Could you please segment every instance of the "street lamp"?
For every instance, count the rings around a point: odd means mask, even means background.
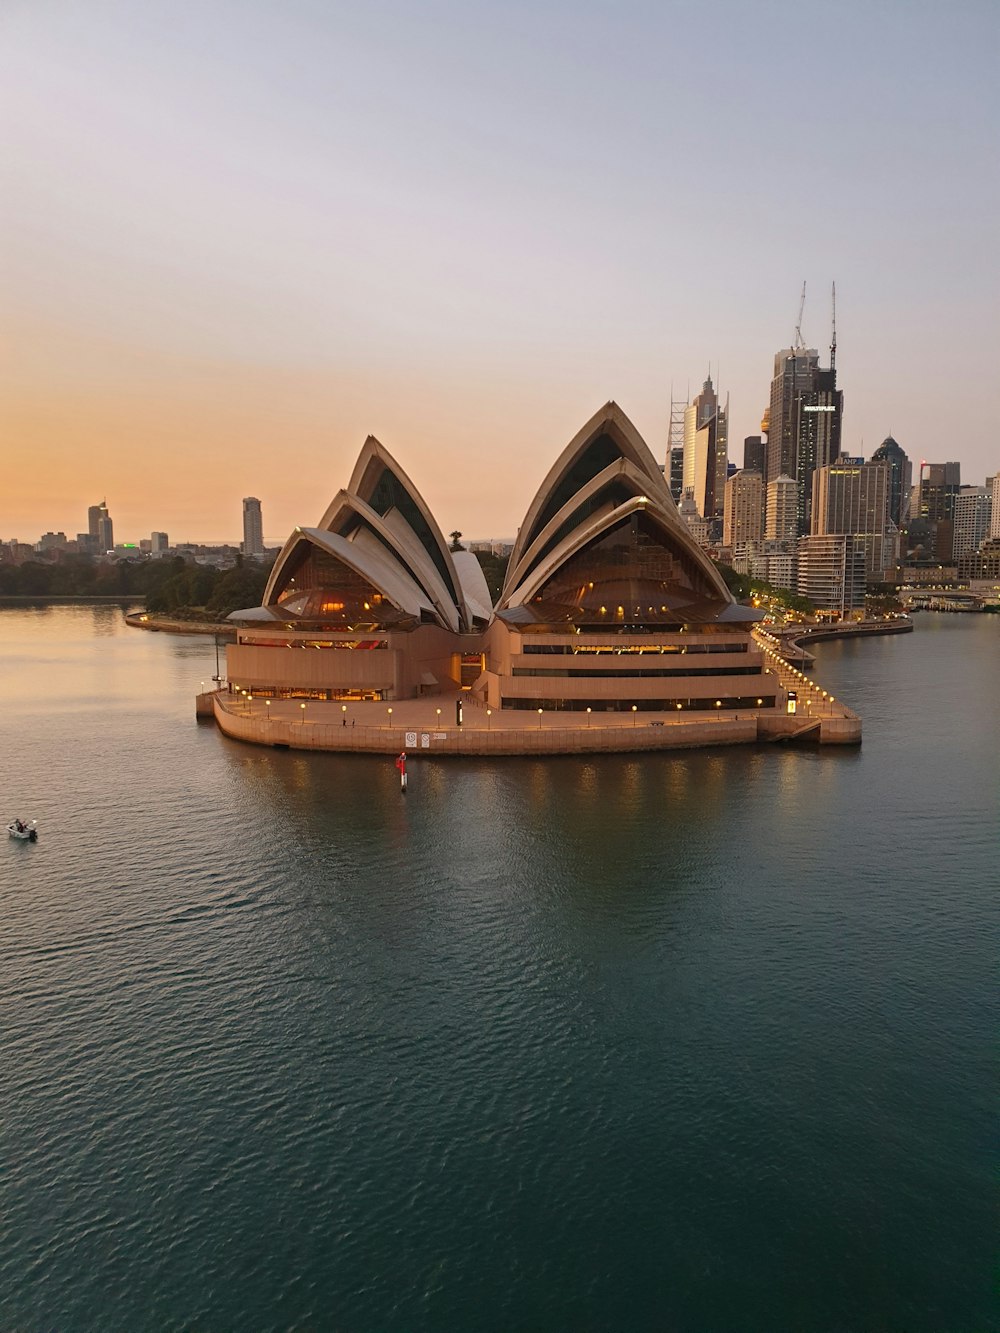
[[[391,727],[392,720],[392,716],[393,710],[391,706],[387,708],[388,718],[388,723]]]
[[[633,726],[635,727],[637,720],[637,705],[632,705],[631,710],[633,714]]]
[[[542,723],[542,719],[543,709],[539,707],[537,711],[539,722],[539,729],[541,729]]]
[[[304,724],[305,718],[306,702],[301,702],[300,707],[302,716],[301,717],[301,723]]]
[[[491,722],[492,710],[489,708],[487,708],[488,730],[491,730]]]
[[[589,728],[592,724],[591,720],[592,708],[588,706],[586,710],[588,717],[588,726]]]

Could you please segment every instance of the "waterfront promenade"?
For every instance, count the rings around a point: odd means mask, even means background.
[[[782,690],[792,689],[799,695],[794,715],[785,708],[682,715],[633,711],[592,713],[503,711],[484,708],[469,692],[454,691],[436,696],[386,703],[254,698],[250,692],[207,691],[198,696],[197,711],[202,718],[212,718],[228,737],[251,743],[292,749],[391,754],[402,751],[451,755],[510,755],[656,751],[726,745],[799,740],[823,744],[858,744],[861,739],[861,718],[782,659],[777,641],[763,633],[758,640],[768,659],[767,671],[776,676]],[[456,703],[462,700],[463,722],[456,724]]]

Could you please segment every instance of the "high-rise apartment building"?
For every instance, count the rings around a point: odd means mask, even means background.
[[[991,510],[990,539],[1000,539],[1000,468],[995,475],[987,480],[991,493]]]
[[[940,561],[951,561],[953,553],[955,499],[960,489],[960,463],[952,461],[938,464],[921,462],[916,492],[916,513],[911,512],[911,520],[918,519],[925,527],[933,557]]]
[[[740,470],[727,480],[725,488],[723,523],[723,545],[731,548],[742,543],[760,544],[763,540],[764,522],[764,490],[762,475],[757,471]]]
[[[768,483],[780,475],[791,476],[796,481],[798,533],[809,532],[813,474],[816,468],[829,464],[839,456],[842,428],[843,394],[836,388],[836,368],[822,369],[819,364],[819,354],[815,349],[794,348],[781,350],[775,357],[768,418],[766,477]]]
[[[798,534],[798,488],[793,478],[786,475],[779,475],[768,483],[766,489],[765,536],[768,541],[785,541],[794,540]]]
[[[263,542],[262,515],[260,500],[255,497],[248,497],[243,499],[243,536],[242,551],[245,556],[255,556],[263,554],[264,548]]]
[[[888,436],[872,455],[871,462],[885,462],[889,468],[889,518],[897,528],[905,527],[909,517],[909,503],[912,481],[912,465],[904,450],[893,437]]]
[[[816,535],[801,537],[797,544],[797,592],[812,601],[818,610],[845,620],[855,611],[863,611],[865,595],[865,568],[863,547],[852,534]]]
[[[763,480],[765,474],[766,464],[766,446],[762,435],[744,437],[743,471],[758,472]]]
[[[154,531],[151,535],[150,550],[152,554],[161,554],[167,552],[169,548],[169,541],[167,533]]]
[[[722,518],[728,457],[728,410],[720,407],[710,374],[703,385],[702,391],[684,412],[683,493],[691,492],[699,515],[707,519]]]
[[[819,535],[850,533],[856,537],[864,552],[866,575],[873,580],[882,580],[886,546],[885,540],[889,524],[889,464],[884,461],[865,461],[842,454],[836,462],[816,470],[813,477],[812,516],[812,533]]]
[[[990,535],[992,512],[992,487],[961,487],[954,501],[953,555],[955,559],[978,550]]]

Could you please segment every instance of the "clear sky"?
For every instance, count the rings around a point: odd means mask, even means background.
[[[243,495],[260,496],[269,541],[317,520],[371,432],[396,454],[447,531],[511,536],[554,456],[604,400],[615,397],[662,459],[672,393],[697,392],[708,366],[731,403],[731,455],[737,462],[767,403],[774,353],[792,340],[802,280],[809,282],[802,334],[827,357],[831,279],[838,288],[838,368],[845,393],[845,448],[868,456],[890,430],[914,460],[960,459],[965,482],[979,483],[1000,465],[1000,285],[998,281],[1000,4],[995,0],[877,0],[790,4],[776,0],[513,0],[351,0],[4,0],[0,6],[2,374],[0,537],[34,541],[44,529],[85,530],[87,505],[107,497],[120,541],[165,528],[173,540],[239,538]]]

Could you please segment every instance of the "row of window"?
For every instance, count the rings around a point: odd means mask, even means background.
[[[647,713],[707,712],[714,713],[743,709],[774,708],[776,700],[774,695],[725,697],[704,699],[672,698],[654,700],[554,699],[504,698],[503,709],[531,711],[610,712],[628,713],[633,711]]]
[[[536,644],[522,642],[521,652],[525,654],[563,655],[602,655],[647,654],[651,655],[705,653],[746,653],[749,648],[748,640],[727,643],[693,642],[684,644],[638,645]]]
[[[711,666],[684,668],[631,668],[615,669],[569,668],[561,669],[513,667],[512,676],[580,679],[607,678],[693,677],[712,676],[762,675],[761,666]]]

